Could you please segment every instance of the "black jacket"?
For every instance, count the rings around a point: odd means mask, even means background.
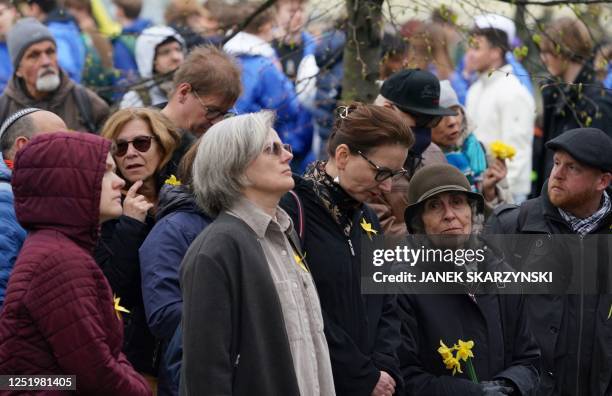
[[[246,223],[231,215],[223,213],[194,240],[187,252],[181,266],[181,287],[183,294],[183,355],[180,388],[180,395],[300,395],[281,306],[266,258],[256,235]]]
[[[355,211],[353,218],[354,227],[348,240],[342,230],[316,196],[311,181],[294,176],[296,183],[295,190],[303,206],[304,228],[303,247],[318,291],[324,319],[325,333],[331,356],[336,395],[369,396],[378,381],[381,371],[387,371],[401,388],[401,376],[396,352],[400,342],[399,329],[399,319],[397,314],[395,296],[385,295],[362,295],[360,286],[361,266],[361,241],[368,240],[359,224],[364,217],[375,229],[380,230],[377,218],[373,211],[365,204]],[[301,221],[296,199],[288,193],[281,201],[281,207],[287,211],[296,226]]]
[[[579,289],[578,293],[550,295],[527,295],[527,310],[530,317],[532,330],[542,351],[542,375],[538,395],[612,395],[612,321],[608,317],[612,304],[612,294],[593,294]],[[572,235],[572,230],[549,200],[545,182],[541,195],[522,204],[522,208],[510,207],[497,207],[484,229],[487,234],[534,234],[529,240],[506,244],[506,256],[513,267],[528,269],[541,267],[545,263],[562,263],[561,271],[566,270],[575,274],[578,270],[582,280],[594,280],[602,283],[602,288],[609,290],[609,272],[612,244],[609,237],[612,233],[612,213],[608,214],[594,233],[583,238],[572,238],[570,247],[562,244],[553,236],[561,234]],[[608,194],[612,194],[612,188],[608,188]]]
[[[402,324],[402,344],[399,355],[406,389],[405,395],[481,395],[481,387],[470,382],[466,365],[462,362],[462,374],[458,373],[454,376],[445,366],[438,351],[442,340],[449,348],[460,340],[474,342],[472,359],[477,377],[480,382],[501,379],[509,380],[522,395],[530,395],[538,386],[540,351],[530,330],[525,308],[525,298],[519,295],[477,294],[472,298],[465,287],[458,285],[458,294],[404,294],[397,297]],[[499,270],[506,265],[488,249],[484,266],[492,270]]]
[[[110,285],[114,294],[120,298],[120,305],[129,310],[130,314],[124,314],[124,346],[123,350],[129,360],[138,371],[156,375],[154,360],[155,339],[147,325],[142,294],[140,264],[138,251],[153,226],[153,218],[149,215],[144,223],[130,217],[122,215],[117,219],[108,221],[102,224],[101,236],[94,251],[94,258],[102,270]]]
[[[538,175],[538,180],[534,192],[540,191],[545,180],[549,177],[552,167],[553,152],[545,148],[543,144],[570,129],[589,127],[599,128],[612,137],[612,93],[604,89],[601,83],[597,81],[591,64],[587,63],[583,68],[572,85],[549,81],[542,89],[543,105],[544,109],[543,120],[543,133],[542,144],[538,147],[534,147],[534,169]]]

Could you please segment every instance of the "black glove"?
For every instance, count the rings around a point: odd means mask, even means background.
[[[511,395],[514,391],[513,387],[508,384],[503,380],[496,380],[492,381],[484,381],[480,383],[482,391],[481,396],[502,396]]]

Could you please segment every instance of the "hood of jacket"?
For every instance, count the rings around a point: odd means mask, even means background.
[[[222,47],[228,53],[237,56],[241,55],[254,56],[259,56],[276,59],[276,52],[269,43],[255,35],[244,32],[239,32]]]
[[[52,109],[56,107],[61,107],[76,84],[69,78],[67,74],[60,69],[60,77],[61,81],[59,87],[47,97],[39,101],[31,97],[27,91],[24,81],[14,73],[10,81],[9,81],[4,93],[5,94],[17,103],[24,108],[31,107],[38,107],[48,109]],[[40,104],[44,102],[44,106]]]
[[[60,132],[51,134],[45,134],[34,137],[29,144],[16,155],[12,183],[15,200],[15,209],[18,221],[26,230],[53,230],[62,233],[86,250],[92,250],[97,240],[99,231],[100,203],[102,180],[106,167],[106,158],[110,148],[110,141],[92,134],[73,132]]]
[[[204,214],[198,206],[194,196],[186,186],[175,186],[166,184],[160,189],[158,206],[156,216],[156,221],[157,221],[170,214],[179,211],[196,213],[204,215]]]
[[[180,43],[184,52],[185,48],[185,43],[183,39],[173,28],[166,26],[153,26],[142,31],[142,33],[137,38],[135,46],[135,56],[139,72],[142,78],[149,78],[153,76],[153,65],[157,46],[169,38],[173,38]]]

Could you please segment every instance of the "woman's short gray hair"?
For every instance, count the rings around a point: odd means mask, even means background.
[[[226,119],[214,125],[204,134],[198,147],[193,166],[193,183],[195,196],[199,206],[210,216],[216,216],[222,211],[230,208],[242,193],[248,182],[244,174],[248,166],[262,153],[275,119],[274,113],[270,111],[263,111],[258,113],[246,114]]]

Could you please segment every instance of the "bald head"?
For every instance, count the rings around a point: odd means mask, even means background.
[[[0,138],[0,148],[4,159],[13,160],[15,153],[26,145],[30,139],[37,135],[45,133],[51,133],[61,131],[67,131],[68,129],[64,121],[56,114],[45,110],[41,110],[26,115],[20,118],[7,128],[2,134]]]

